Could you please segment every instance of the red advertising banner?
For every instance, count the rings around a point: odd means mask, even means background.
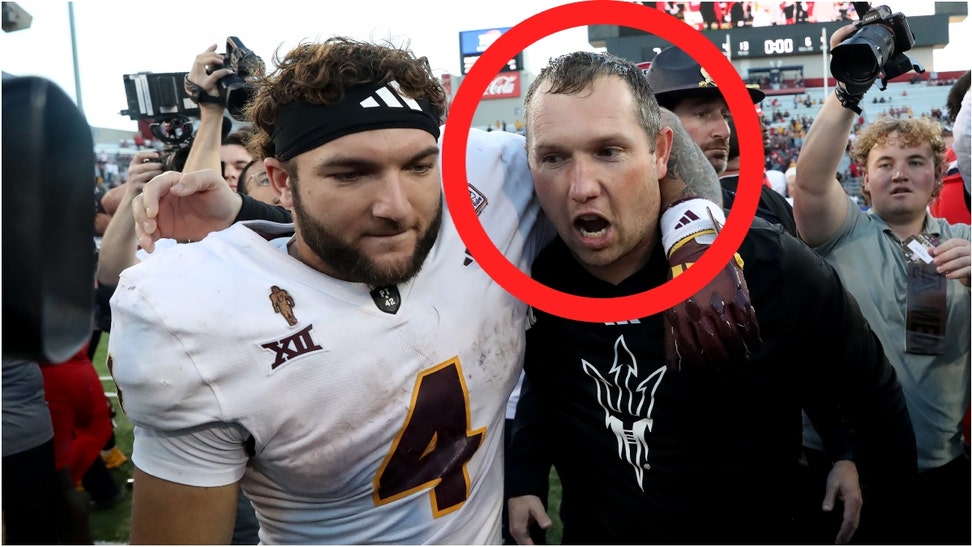
[[[487,87],[483,94],[483,100],[494,99],[519,97],[521,94],[520,73],[516,72],[510,73],[502,73],[496,76]]]
[[[448,98],[451,100],[453,95],[451,74],[445,73],[440,76],[441,82]]]

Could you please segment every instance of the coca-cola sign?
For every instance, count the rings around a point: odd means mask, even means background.
[[[521,93],[520,86],[520,73],[501,73],[495,77],[485,90],[483,95],[483,99],[497,99],[504,98],[519,97]]]

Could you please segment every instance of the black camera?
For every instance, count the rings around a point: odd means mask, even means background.
[[[871,86],[876,78],[881,75],[881,90],[886,89],[887,81],[913,70],[923,73],[925,69],[904,54],[915,44],[915,37],[903,13],[892,14],[888,6],[881,6],[867,10],[856,24],[858,28],[852,35],[832,49],[831,72],[836,79],[845,84],[849,93],[853,95],[863,95]]]
[[[144,73],[122,75],[128,107],[119,114],[129,116],[131,120],[151,122],[149,128],[153,136],[165,145],[160,155],[164,170],[181,170],[186,160],[193,135],[193,126],[190,117],[200,117],[200,110],[197,104],[189,97],[184,88],[183,82],[187,73]]]
[[[129,116],[131,120],[156,122],[174,117],[200,117],[200,110],[197,104],[189,97],[184,88],[183,82],[187,73],[160,73],[142,72],[142,73],[122,75],[125,88],[128,107],[119,114]]]
[[[252,97],[256,87],[256,81],[265,74],[265,62],[251,50],[245,47],[237,36],[229,36],[227,40],[223,68],[230,68],[235,72],[218,80],[218,88],[220,100],[226,107],[231,116],[238,121],[245,121],[244,108]]]

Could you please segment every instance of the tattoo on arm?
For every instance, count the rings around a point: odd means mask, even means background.
[[[663,209],[674,202],[688,198],[703,198],[722,206],[722,192],[717,173],[703,153],[683,127],[677,116],[665,109],[661,109],[663,125],[668,125],[672,128],[674,135],[671,153],[667,164],[668,172],[662,180]]]

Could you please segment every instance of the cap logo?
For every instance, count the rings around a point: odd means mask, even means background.
[[[715,83],[705,68],[700,66],[700,73],[703,79],[698,83],[698,87],[700,88],[717,87]]]

